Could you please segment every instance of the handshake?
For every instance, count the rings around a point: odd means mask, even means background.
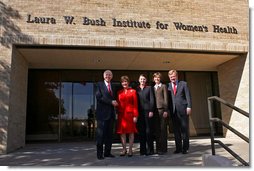
[[[116,100],[113,100],[112,103],[113,106],[116,107],[118,106],[118,104]]]

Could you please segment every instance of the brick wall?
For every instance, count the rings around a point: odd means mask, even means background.
[[[14,36],[13,41],[21,43],[51,44],[64,45],[81,45],[104,46],[136,47],[163,48],[190,50],[229,51],[248,52],[248,20],[248,1],[228,0],[222,1],[218,0],[212,1],[182,0],[166,0],[154,1],[150,0],[134,1],[130,1],[120,0],[116,1],[106,0],[102,1],[96,0],[87,1],[83,0],[64,1],[60,0],[46,0],[42,2],[22,0],[15,0],[11,1],[3,1],[3,5],[7,14],[12,14],[7,17],[5,17],[9,23],[8,35]],[[113,27],[113,18],[120,21],[133,21],[149,23],[151,28]],[[224,28],[228,26],[236,28],[238,34],[214,33],[213,25],[218,25]],[[204,31],[191,31],[177,30],[174,23],[195,26],[201,26]],[[84,21],[84,17],[105,22],[105,26],[87,25],[83,25]],[[49,24],[39,24],[31,23],[37,17],[49,17]],[[70,16],[74,17],[72,24],[66,24],[64,16]],[[11,41],[4,36],[4,41]],[[57,24],[51,24],[51,18],[54,18],[53,23]],[[157,22],[160,22],[157,29]],[[30,13],[30,19],[27,17]],[[168,25],[166,30],[166,24]]]
[[[10,81],[11,69],[10,64],[11,62],[9,56],[11,56],[11,50],[7,48],[0,46],[0,91],[0,154],[6,151],[7,139],[8,115],[9,117],[9,104],[10,86]]]
[[[27,92],[28,70],[28,64],[26,60],[20,54],[16,49],[17,48],[13,48],[12,58],[11,73],[10,97],[9,107],[8,126],[7,152],[13,151],[14,149],[19,148],[25,146],[25,138],[26,118],[26,112],[27,96]]]
[[[230,0],[198,1],[200,0],[160,0],[158,1],[146,0],[139,1],[135,0],[131,1],[121,0],[116,1],[108,0],[98,1],[100,0],[53,0],[36,1],[20,0],[1,0],[0,5],[0,72],[0,150],[0,154],[24,146],[26,105],[27,63],[19,54],[12,49],[12,44],[23,44],[91,46],[134,47],[205,51],[220,52],[233,52],[246,53],[249,49],[249,16],[248,1]],[[144,23],[146,27],[150,24],[150,28],[114,27],[113,22],[114,18],[120,21],[135,21]],[[230,65],[226,64],[218,68],[221,89],[224,90],[228,83],[224,80],[225,74]],[[84,17],[101,21],[101,19],[106,23],[105,26],[88,25],[84,25]],[[223,28],[229,26],[233,33],[213,33],[213,25],[218,25]],[[249,79],[246,75],[250,72],[247,63],[243,70],[236,69],[237,72],[242,71],[245,79],[240,81],[240,86],[245,85]],[[35,23],[31,23],[37,17],[50,18],[49,24]],[[248,99],[241,96],[235,91],[237,97],[235,103],[242,101],[249,103]],[[74,17],[72,24],[66,24],[64,16]],[[186,25],[181,30],[177,30],[174,23]],[[189,26],[192,27],[192,31],[182,30]],[[202,27],[202,31],[197,31],[195,26]],[[237,62],[233,62],[233,67],[237,66]],[[227,93],[220,92],[224,97]],[[226,100],[232,98],[226,96]],[[230,77],[234,78],[232,72]],[[18,138],[19,134],[24,136]],[[17,86],[21,84],[21,89]],[[248,95],[247,90],[244,94]],[[238,34],[235,34],[235,28]]]
[[[218,73],[220,92],[220,97],[226,100],[230,103],[247,112],[250,112],[249,107],[249,100],[250,96],[249,85],[249,56],[240,56],[223,64],[218,67]],[[231,126],[242,133],[249,138],[249,118],[248,118],[229,108],[221,104],[222,119]],[[228,137],[237,137],[231,131],[227,131],[227,129],[224,129],[224,135]]]

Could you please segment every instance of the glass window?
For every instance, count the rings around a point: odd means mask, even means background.
[[[96,124],[95,115],[96,106],[95,87],[97,82],[103,80],[103,74],[104,70],[50,70],[30,69],[28,77],[28,90],[27,109],[26,132],[26,140],[56,140],[60,141],[65,140],[81,140],[85,139],[95,140],[95,135]],[[198,72],[197,76],[190,78],[191,72],[178,71],[179,80],[187,80],[193,95],[198,85],[195,79],[199,79],[202,83],[205,79],[212,78],[207,85],[204,85],[205,88],[209,87],[209,95],[218,95],[218,82],[217,73],[212,73],[212,77],[210,72],[207,72],[205,78],[199,76],[205,72]],[[125,71],[113,70],[113,76],[112,83],[116,88],[116,92],[122,88],[120,81],[120,77],[124,75],[129,76],[131,82],[130,86],[134,88],[138,87],[138,79],[140,74],[146,75],[148,80],[148,85],[153,85],[153,73],[157,71]],[[166,84],[169,82],[168,71],[160,71],[163,77],[162,82]],[[201,125],[201,120],[197,118],[195,121],[195,125]],[[193,98],[194,103],[200,104],[195,95]],[[113,136],[115,140],[119,141],[119,136],[115,134]],[[215,107],[216,111],[220,111],[220,106]],[[217,127],[217,132],[221,132],[222,128]],[[170,132],[172,132],[171,124],[169,124]],[[198,116],[200,115],[197,111],[194,116]],[[207,96],[202,96],[202,98],[207,98]]]
[[[58,140],[58,124],[59,106],[60,102],[59,99],[60,91],[59,77],[58,72],[54,72],[46,71],[42,72],[38,71],[29,71],[28,84],[28,96],[27,109],[26,132],[26,139],[29,140],[43,139],[48,140],[53,139]]]

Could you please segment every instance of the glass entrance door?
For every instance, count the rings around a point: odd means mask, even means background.
[[[95,110],[94,87],[94,83],[90,82],[62,82],[62,86],[61,97],[64,108],[61,112],[61,119],[60,126],[61,124],[60,134],[62,140],[85,139],[89,139],[94,138],[95,130],[94,118]]]
[[[96,127],[95,116],[96,101],[95,92],[95,87],[97,82],[103,80],[103,70],[96,70],[92,71],[86,70],[45,70],[29,69],[28,80],[27,116],[26,121],[26,141],[40,141],[44,140],[61,141],[91,140],[95,140],[95,131]],[[209,72],[197,72],[193,73],[187,72],[179,72],[179,78],[182,80],[187,80],[190,87],[193,98],[193,112],[195,116],[193,115],[191,126],[196,133],[196,135],[209,133],[207,132],[207,124],[205,118],[207,118],[206,113],[205,104],[201,103],[209,96],[218,95],[218,84],[217,73]],[[152,79],[153,71],[148,71],[144,72],[140,71],[127,71],[113,71],[114,76],[112,81],[117,90],[122,88],[119,79],[122,75],[128,75],[131,81],[131,85],[134,89],[138,85],[137,82],[140,72],[148,76],[149,84],[153,85]],[[167,71],[163,71],[162,74],[164,78],[163,82],[167,84]],[[222,134],[222,130],[219,126],[217,134]],[[216,113],[220,112],[219,107],[215,107]],[[119,140],[119,136],[114,133],[114,138]],[[169,124],[170,132],[172,132],[172,124]],[[202,108],[200,108],[200,104],[204,104]],[[202,85],[202,89],[198,87]],[[196,84],[200,82],[203,84]],[[201,94],[199,91],[203,90]]]

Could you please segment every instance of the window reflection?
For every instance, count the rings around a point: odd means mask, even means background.
[[[51,139],[58,140],[58,130],[59,126],[58,124],[59,104],[61,104],[59,101],[60,89],[60,85],[58,81],[58,74],[53,72],[49,73],[49,72],[40,73],[42,72],[34,72],[30,74],[29,73],[28,90],[27,114],[26,127],[26,139],[29,140],[38,140],[36,139],[51,140]],[[64,110],[62,105],[60,105],[63,111]]]
[[[59,141],[71,139],[94,139],[96,124],[94,120],[95,114],[95,107],[96,105],[94,93],[94,81],[85,81],[87,72],[78,71],[78,75],[74,72],[67,72],[60,70],[29,70],[28,92],[26,128],[26,141],[41,140],[52,140]],[[60,81],[64,79],[68,81]]]
[[[95,129],[94,118],[94,110],[95,112],[94,105],[94,84],[89,82],[80,82],[76,83],[63,82],[62,85],[62,97],[64,108],[66,112],[61,116],[61,125],[62,139],[66,139],[76,137],[81,138],[81,139],[86,137],[89,138],[93,138],[94,136]]]
[[[80,70],[58,70],[30,69],[28,77],[28,88],[26,130],[26,140],[53,140],[57,141],[68,140],[95,140],[95,135],[96,123],[95,119],[96,101],[95,96],[96,82],[103,80],[103,70],[96,71]],[[152,72],[128,71],[114,71],[114,76],[112,82],[115,88],[116,92],[122,88],[119,80],[122,75],[126,75],[130,76],[131,82],[131,87],[136,88],[138,85],[138,76],[142,73],[148,76],[149,83],[152,83]],[[114,133],[113,138],[119,142],[119,136]],[[167,72],[162,73],[166,76]]]

